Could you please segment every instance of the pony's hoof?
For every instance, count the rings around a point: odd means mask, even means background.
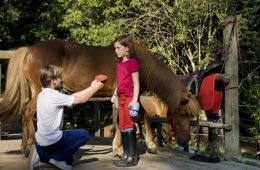
[[[30,146],[28,145],[24,148],[23,152],[26,158],[28,158],[30,153]]]
[[[157,149],[155,148],[148,148],[147,152],[153,154],[157,154]]]
[[[113,156],[117,156],[121,157],[123,154],[123,149],[119,147],[120,148],[114,149],[113,150],[112,154],[113,152]]]

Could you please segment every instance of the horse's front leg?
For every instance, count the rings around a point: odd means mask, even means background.
[[[35,134],[35,129],[33,121],[33,118],[36,112],[36,104],[37,96],[34,96],[30,102],[27,105],[23,114],[23,118],[22,123],[23,121],[22,130],[22,149],[26,157],[28,157],[30,152],[31,145],[35,143],[36,143]]]
[[[147,147],[148,150],[146,150],[150,153],[155,154],[157,153],[157,147],[154,141],[154,139],[151,127],[149,122],[147,116],[144,116],[144,120],[145,132],[145,139]]]
[[[113,145],[113,155],[116,156],[122,156],[123,152],[123,148],[121,138],[121,134],[120,130],[118,126],[118,124],[116,124],[116,130],[112,145]]]
[[[165,134],[165,139],[167,143],[171,143],[172,142],[173,132],[171,125],[168,123],[163,123],[162,126],[163,131]]]

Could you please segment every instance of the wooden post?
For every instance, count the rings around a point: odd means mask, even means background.
[[[1,82],[2,78],[2,68],[0,63],[0,99],[2,97],[2,93],[1,89],[2,87],[2,83],[1,85],[2,81]],[[1,129],[1,121],[0,123],[0,141],[1,139],[2,134]],[[0,100],[0,102],[1,102],[1,101]]]
[[[0,123],[0,141],[2,136],[1,125],[1,121]]]
[[[94,97],[87,100],[90,102],[94,102],[94,106],[95,122],[95,130],[97,127],[97,131],[95,132],[95,136],[102,137],[104,137],[104,129],[103,122],[101,122],[101,117],[100,102],[105,101],[110,101],[111,99],[111,97]]]
[[[100,119],[101,121],[100,116],[100,101],[96,101],[94,102],[95,114],[95,123],[98,129],[96,133],[95,132],[95,136],[101,137],[102,136],[101,132]]]
[[[2,65],[0,63],[0,99],[2,96]]]
[[[239,126],[239,111],[238,104],[239,100],[238,85],[238,48],[237,29],[236,20],[235,16],[230,16],[225,19],[224,37],[224,46],[226,50],[226,55],[223,55],[225,61],[225,74],[230,75],[230,80],[229,84],[225,87],[225,123],[232,125],[232,130],[228,132],[225,132],[225,154],[224,156],[226,160],[232,160],[235,156],[239,156],[240,151],[239,147],[240,147],[239,133],[240,135]]]

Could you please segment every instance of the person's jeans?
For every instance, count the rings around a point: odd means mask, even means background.
[[[36,149],[41,161],[47,163],[48,163],[51,158],[56,160],[59,161],[65,161],[69,164],[72,164],[73,160],[72,155],[82,146],[86,144],[90,137],[89,132],[84,129],[72,129],[74,130],[69,130],[63,131],[63,133],[62,137],[59,141],[54,144],[47,146],[41,146],[37,144],[36,145]]]

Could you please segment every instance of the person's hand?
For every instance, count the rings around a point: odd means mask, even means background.
[[[115,104],[114,103],[115,101],[117,96],[115,95],[113,95],[111,99],[111,103]]]
[[[134,117],[138,116],[138,113],[140,109],[140,106],[138,102],[134,101],[133,101],[131,102],[130,103],[129,108],[129,112],[130,116],[136,118]]]
[[[113,95],[111,99],[111,103],[112,103],[114,108],[117,109],[118,109],[118,96],[117,95]]]
[[[92,88],[96,90],[97,90],[101,89],[104,85],[101,81],[95,80],[93,80],[91,84],[91,88]]]
[[[129,104],[129,107],[131,105],[136,107],[139,103],[135,101],[131,101]]]

